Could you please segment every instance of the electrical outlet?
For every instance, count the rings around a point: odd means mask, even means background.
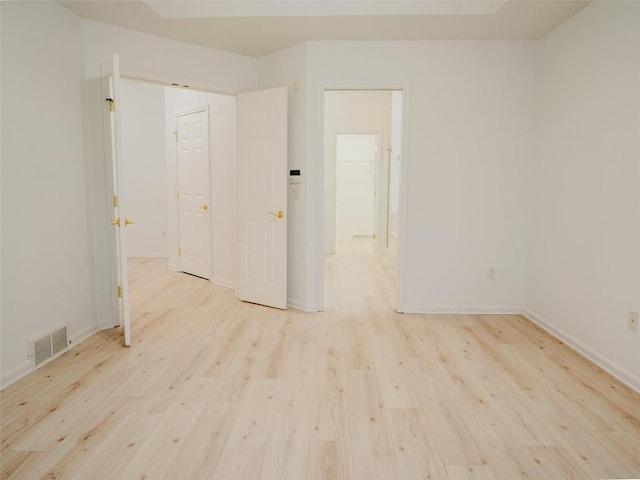
[[[628,323],[628,328],[633,331],[638,331],[638,328],[639,316],[638,312],[632,311],[629,312]]]
[[[489,267],[488,272],[488,279],[491,280],[495,280],[496,278],[496,268],[494,267]]]

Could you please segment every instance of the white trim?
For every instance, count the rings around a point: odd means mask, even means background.
[[[235,290],[236,286],[236,284],[234,281],[221,278],[218,277],[214,277],[210,279],[210,282],[217,285]]]
[[[207,120],[209,120],[208,111],[208,109],[209,111],[208,104],[201,107],[197,107],[189,109],[176,112],[174,112],[174,117],[178,117],[191,115],[196,113],[200,113],[204,112],[207,113]],[[176,126],[177,128],[177,123]]]
[[[534,312],[525,308],[521,310],[523,316],[553,336],[560,340],[573,350],[601,368],[626,385],[640,394],[640,377],[622,367],[607,359],[601,354],[583,343]]]
[[[406,81],[402,91],[402,154],[400,160],[400,166],[401,172],[398,213],[397,263],[396,278],[396,311],[401,312],[405,310],[406,298],[407,244],[406,238],[409,201],[408,203],[409,166],[410,150],[409,145],[410,135],[410,83]]]
[[[168,265],[168,269],[176,272],[180,272],[179,266],[174,264],[169,263],[171,264]]]
[[[68,351],[72,349],[71,348],[82,342],[96,333],[102,329],[95,325],[90,325],[76,333],[71,337],[69,337],[70,343]],[[114,328],[113,326],[109,328]]]
[[[235,96],[239,93],[237,88],[201,80],[189,79],[182,77],[176,77],[172,75],[157,73],[153,73],[133,68],[125,67],[121,67],[121,78],[138,81],[156,84],[172,88],[190,90],[194,90],[209,93],[217,93],[231,96]],[[185,88],[180,85],[189,85],[189,88]],[[178,86],[172,85],[174,83],[178,83]]]
[[[309,187],[309,218],[321,219],[317,222],[307,222],[307,234],[309,254],[309,269],[307,277],[310,283],[306,288],[313,307],[306,311],[324,311],[324,135],[324,93],[328,90],[391,90],[402,91],[402,138],[401,177],[399,207],[398,248],[398,259],[396,289],[396,311],[401,312],[405,311],[406,240],[408,184],[410,112],[410,82],[399,80],[355,80],[353,81],[322,81],[314,85],[316,92],[316,124],[315,135],[307,143],[307,152],[314,152],[307,159],[307,167],[309,174],[309,183],[315,186],[315,190]]]
[[[498,315],[518,315],[522,314],[522,308],[514,306],[464,306],[450,305],[446,306],[436,305],[425,305],[421,306],[411,305],[407,305],[403,313],[414,314],[459,314]]]
[[[127,254],[127,258],[168,258],[168,253],[166,252],[133,252],[129,251]]]
[[[34,370],[30,360],[26,360],[11,370],[4,376],[2,378],[0,382],[0,390],[2,390],[19,380]]]
[[[316,307],[309,304],[306,304],[297,300],[292,299],[288,298],[290,299],[287,299],[287,303],[288,307],[291,307],[304,312],[312,312],[314,313],[323,310],[318,310]]]
[[[0,390],[1,390],[16,382],[37,369],[30,360],[26,360],[8,372],[0,381]],[[55,360],[71,350],[76,346],[99,331],[101,328],[96,325],[90,325],[77,332],[73,337],[69,337],[70,343],[66,349],[40,365],[38,368]],[[113,326],[109,326],[108,328],[113,328]]]
[[[108,318],[98,322],[97,330],[105,330],[117,327],[119,326],[119,319]]]
[[[604,357],[603,355],[583,343],[534,312],[525,308],[504,306],[500,307],[447,306],[407,306],[404,313],[429,314],[458,314],[499,315],[503,314],[520,315],[538,326],[548,333],[591,362],[604,370],[633,390],[640,393],[640,377]]]

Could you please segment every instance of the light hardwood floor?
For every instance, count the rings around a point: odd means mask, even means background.
[[[168,271],[164,260],[140,259],[131,261],[132,348],[122,348],[119,329],[100,332],[51,363],[1,392],[1,479],[9,479],[367,479],[591,479],[640,477],[640,397],[521,317],[484,315],[402,315],[393,313],[391,281],[382,259],[367,252],[370,242],[341,242],[339,254],[327,260],[327,310],[318,314],[276,310],[236,301],[233,291],[190,276]]]

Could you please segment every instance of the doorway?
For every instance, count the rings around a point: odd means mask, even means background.
[[[236,97],[232,95],[201,91],[126,78],[121,83],[123,122],[124,159],[127,170],[125,186],[128,192],[131,216],[136,219],[136,225],[128,230],[129,235],[128,256],[142,259],[147,257],[163,259],[170,270],[189,272],[208,279],[213,283],[232,288],[236,286],[236,152],[235,117]],[[183,248],[185,239],[180,230],[181,214],[189,213],[181,211],[180,192],[180,178],[190,178],[179,173],[179,114],[203,111],[208,123],[201,135],[208,136],[209,153],[205,155],[207,161],[193,179],[211,190],[199,199],[195,199],[189,211],[196,217],[209,222],[191,226],[201,231],[196,236],[210,239],[209,246],[197,243],[191,253]],[[200,264],[195,270],[184,265],[182,252]]]
[[[381,268],[374,270],[380,275],[387,275],[396,291],[397,257],[401,151],[403,139],[402,128],[402,90],[341,90],[325,89],[324,94],[324,250],[327,268],[336,269],[335,265],[344,262],[351,262],[347,255],[374,255]]]
[[[241,237],[236,227],[242,218],[237,215],[237,189],[246,179],[237,174],[236,151],[238,132],[248,133],[236,127],[236,100],[249,100],[249,116],[246,123],[250,128],[254,125],[256,105],[267,114],[261,116],[269,123],[250,133],[251,141],[264,137],[269,151],[278,157],[277,165],[264,155],[264,149],[255,149],[243,157],[247,167],[253,169],[255,162],[264,162],[267,174],[264,179],[264,190],[274,199],[268,178],[278,178],[284,183],[277,172],[285,170],[287,159],[287,88],[277,88],[234,95],[193,91],[185,84],[170,83],[171,87],[162,84],[163,100],[154,102],[154,107],[163,106],[155,118],[164,118],[165,130],[158,138],[165,144],[168,208],[167,220],[169,233],[168,248],[169,268],[184,270],[181,262],[171,261],[181,256],[180,236],[180,207],[180,186],[179,149],[180,119],[176,112],[198,109],[189,103],[206,106],[200,110],[213,113],[207,134],[205,122],[190,122],[191,133],[198,129],[200,139],[209,138],[213,145],[209,145],[209,156],[202,154],[199,164],[208,168],[190,168],[187,176],[198,177],[196,183],[208,184],[209,195],[196,195],[198,200],[209,199],[211,207],[206,203],[196,206],[204,211],[210,228],[192,228],[209,237],[212,246],[203,258],[211,270],[210,282],[235,289],[238,294],[238,256],[237,239]],[[112,65],[102,65],[102,87],[106,105],[103,109],[105,132],[105,152],[117,152],[105,166],[105,171],[115,173],[118,164],[117,185],[107,177],[107,200],[114,207],[111,225],[118,227],[134,224],[127,216],[122,223],[119,218],[128,212],[128,190],[123,173],[125,162],[122,155],[123,133],[120,123],[122,106],[132,104],[121,98],[119,56],[114,53]],[[119,231],[117,243],[110,234],[110,266],[109,277],[113,326],[118,326],[123,318],[126,345],[130,346],[127,267],[131,250],[125,247],[124,229]],[[263,284],[278,282],[278,291],[285,300],[276,302],[257,302],[269,306],[286,307],[286,242],[278,241],[273,231],[281,229],[286,240],[286,224],[281,221],[286,216],[286,189],[278,188],[277,198],[280,210],[265,210],[263,214],[277,219],[283,228],[271,228],[268,233],[271,243],[280,254],[279,258],[265,254],[261,258],[253,257],[256,263],[277,263],[284,257],[281,270],[285,274],[275,277],[270,274],[277,269],[269,268]],[[156,82],[130,79],[133,83],[140,81],[142,86],[158,86]],[[258,245],[250,253],[260,253]],[[137,192],[145,196],[144,186]],[[119,261],[121,276],[115,269]],[[119,316],[118,311],[120,304],[124,313]],[[218,277],[217,272],[223,273],[226,277]],[[214,260],[206,262],[206,255]],[[172,248],[172,235],[176,240]],[[139,109],[147,115],[146,108]],[[274,129],[281,133],[274,136]]]

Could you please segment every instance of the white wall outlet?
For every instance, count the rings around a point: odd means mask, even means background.
[[[488,279],[491,280],[495,280],[496,278],[496,268],[494,267],[489,267],[488,272]]]
[[[638,331],[639,314],[635,311],[631,311],[629,312],[628,323],[628,328],[633,331]]]

